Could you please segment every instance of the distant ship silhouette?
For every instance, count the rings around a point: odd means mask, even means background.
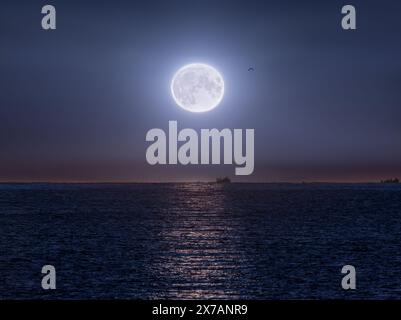
[[[392,179],[382,180],[381,183],[399,184],[397,183],[399,183],[399,179],[397,178]]]
[[[227,177],[223,177],[225,178],[216,178],[216,183],[220,184],[224,184],[231,183],[231,180]]]

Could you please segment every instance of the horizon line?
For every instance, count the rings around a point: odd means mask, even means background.
[[[186,181],[0,181],[0,185],[9,184],[187,184],[202,183],[206,184],[215,183],[217,182],[215,180],[205,181],[190,180]],[[232,181],[228,184],[389,184],[389,182],[381,181]]]

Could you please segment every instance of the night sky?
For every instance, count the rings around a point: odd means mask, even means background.
[[[277,1],[119,1],[15,1],[2,0],[0,7],[0,181],[123,181],[198,181],[212,180],[217,176],[229,175],[237,181],[376,181],[401,175],[401,1]],[[168,120],[177,120],[180,128],[230,128],[255,129],[255,172],[249,177],[234,177],[234,166],[149,166],[146,161],[146,133],[153,128],[168,129]],[[170,93],[170,80],[178,68],[192,62],[210,63],[222,73],[226,86],[225,96],[221,104],[213,111],[202,114],[189,113],[175,105]],[[352,3],[357,9],[357,31],[344,31],[341,27],[341,6]],[[41,30],[41,7],[50,3],[57,8],[57,31]]]

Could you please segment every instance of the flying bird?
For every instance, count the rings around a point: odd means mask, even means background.
[[[249,67],[248,70],[248,72],[253,72],[254,70],[254,68],[253,67]]]

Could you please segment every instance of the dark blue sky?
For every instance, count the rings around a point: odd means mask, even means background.
[[[180,128],[255,128],[255,172],[241,181],[373,181],[401,175],[401,1],[391,1],[216,1],[2,1],[0,5],[0,181],[161,181],[210,180],[219,175],[234,175],[233,166],[148,166],[145,156],[146,148],[145,135],[150,128],[167,128],[168,120],[177,120]],[[188,113],[175,105],[169,90],[171,77],[180,66],[197,61],[209,63],[222,72],[226,85],[226,93],[221,106],[205,114]],[[340,25],[342,4],[355,4],[357,11],[357,31],[343,31]],[[52,3],[57,9],[57,30],[49,32],[41,29],[41,6]],[[250,66],[255,68],[254,72],[247,71]]]

